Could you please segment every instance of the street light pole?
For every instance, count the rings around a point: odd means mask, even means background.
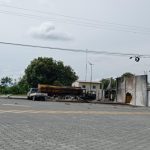
[[[87,56],[88,50],[86,48],[86,62],[85,75],[85,81],[87,81]]]
[[[93,70],[92,66],[95,65],[89,62],[89,64],[91,67],[91,73],[90,86],[90,92],[91,94],[91,89],[92,79],[92,74]]]

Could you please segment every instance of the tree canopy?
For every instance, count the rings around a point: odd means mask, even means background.
[[[116,88],[116,79],[113,79],[112,77],[110,78],[106,78],[101,80],[101,81],[103,85],[103,89],[107,90],[105,89],[109,88],[112,87],[110,88]],[[135,75],[129,72],[127,72],[121,75],[123,76],[120,77],[128,77],[126,78],[131,77],[132,77]],[[110,87],[109,87],[109,86],[110,86]]]
[[[4,76],[1,80],[1,85],[4,86],[8,86],[12,84],[12,81],[13,79],[7,76],[5,78]]]
[[[51,58],[45,57],[44,58],[40,57],[38,58],[33,60],[28,66],[25,70],[25,74],[23,78],[21,79],[25,82],[31,87],[37,87],[38,84],[46,84],[57,85],[61,85],[70,86],[72,83],[73,82],[79,78],[70,66],[65,66],[62,61],[56,61]]]
[[[133,77],[135,75],[129,72],[127,72],[125,73],[120,77]]]
[[[101,81],[103,86],[103,90],[104,88],[106,90],[110,84],[110,88],[115,88],[116,86],[116,80],[111,77],[112,78],[102,79]]]

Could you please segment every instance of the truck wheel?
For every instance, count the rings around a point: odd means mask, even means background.
[[[40,98],[44,101],[46,101],[46,98],[44,97]]]

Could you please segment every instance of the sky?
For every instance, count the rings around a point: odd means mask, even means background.
[[[149,42],[150,34],[150,0],[72,0],[0,0],[0,41],[45,46],[87,50],[96,51],[102,51],[128,53],[150,54],[150,46]],[[86,64],[86,53],[78,53],[63,51],[44,49],[20,47],[0,44],[0,78],[6,76],[18,79],[19,77],[23,76],[25,68],[27,67],[34,58],[43,57],[51,57],[58,61],[63,61],[65,65],[70,65],[78,75],[80,80],[85,80]],[[139,63],[128,57],[109,56],[94,54],[87,54],[87,61],[93,64],[92,70],[93,80],[98,81],[103,78],[118,77],[126,72],[131,72],[137,75],[146,74],[144,73],[150,74],[149,70],[150,58],[141,58]],[[87,79],[90,80],[91,70],[88,62]]]

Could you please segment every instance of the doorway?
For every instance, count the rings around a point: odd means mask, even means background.
[[[132,97],[131,93],[127,92],[129,93],[126,93],[126,98],[125,103],[130,103],[132,99]]]

